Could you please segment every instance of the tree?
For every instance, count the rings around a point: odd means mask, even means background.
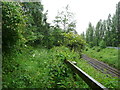
[[[21,45],[25,43],[26,41],[25,37],[22,35],[26,32],[24,32],[26,24],[26,20],[25,22],[26,16],[23,15],[24,12],[22,10],[19,3],[11,2],[2,2],[2,26],[3,24],[2,29],[2,44],[3,48],[2,46],[3,52],[4,52],[8,54],[13,50],[16,49],[18,49]]]
[[[105,38],[105,40],[107,44],[107,46],[112,46],[111,38],[111,34],[112,26],[111,28],[112,24],[111,15],[109,14],[107,21],[107,27],[106,25],[107,28]]]
[[[91,43],[93,43],[93,45],[98,46],[104,46],[105,43],[107,47],[108,46],[115,46],[115,47],[119,46],[120,42],[120,38],[119,40],[120,34],[120,30],[119,32],[120,28],[120,2],[118,2],[118,4],[116,6],[116,11],[114,15],[112,17],[109,13],[107,20],[99,20],[95,27],[95,31],[94,28],[92,32],[91,30],[93,29],[90,30],[90,25],[91,27],[90,23],[88,29],[86,31],[86,39],[87,43],[89,43],[91,47]],[[94,39],[92,40],[91,41],[91,37],[92,35]]]
[[[116,17],[117,21],[116,19],[117,23],[117,30],[116,28],[117,36],[118,36],[117,39],[118,41],[117,46],[119,46],[120,44],[120,38],[119,40],[120,36],[120,2],[118,2],[116,9]]]
[[[94,35],[94,28],[90,22],[87,30],[86,33],[86,42],[90,44],[91,47],[93,47],[93,43]]]
[[[20,3],[24,12],[24,15],[28,16],[27,17],[26,21],[27,19],[27,24],[24,36],[25,36],[25,38],[29,41],[25,43],[29,44],[28,43],[30,44],[33,43],[37,41],[38,42],[36,43],[40,43],[40,42],[36,40],[40,39],[38,40],[42,40],[43,38],[43,33],[42,32],[44,23],[45,23],[44,19],[44,15],[42,11],[43,11],[43,4],[42,6],[41,2],[28,2],[30,3],[26,2],[22,2],[24,3]]]
[[[81,36],[85,41],[85,36],[84,31],[81,35]]]
[[[63,31],[68,33],[69,32],[74,31],[72,32],[77,33],[75,29],[76,27],[76,20],[72,19],[74,18],[74,15],[71,11],[70,13],[69,5],[67,5],[63,11],[57,13],[59,14],[56,16],[54,21],[55,25],[56,26],[62,29],[63,29]]]
[[[102,20],[99,20],[96,26],[95,35],[95,40],[96,44],[94,45],[98,46],[101,40],[100,31],[101,33],[102,25]]]
[[[64,41],[62,42],[65,44],[62,44],[68,47],[72,50],[78,51],[80,53],[83,48],[84,50],[84,45],[86,44],[84,40],[82,39],[80,35],[72,33],[73,32],[68,32],[70,33],[63,33],[64,37]]]
[[[100,48],[103,48],[101,49],[106,48],[106,42],[103,40],[101,40],[99,44]]]

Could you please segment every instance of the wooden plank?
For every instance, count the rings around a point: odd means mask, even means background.
[[[71,62],[67,60],[65,62],[72,68],[74,72],[78,74],[92,89],[96,89],[97,87],[97,90],[108,90],[108,89],[94,79],[82,70]]]

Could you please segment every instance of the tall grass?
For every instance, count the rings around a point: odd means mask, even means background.
[[[76,61],[78,66],[81,68],[91,76],[104,85],[109,88],[116,88],[118,87],[117,80],[118,80],[117,78],[113,78],[107,75],[101,73],[93,68],[84,61],[80,59],[80,55],[77,53],[73,51],[70,51],[68,48],[64,47],[55,47],[49,50],[45,48],[40,48],[26,47],[20,52],[16,51],[13,55],[3,55],[3,71],[2,69],[3,77],[3,88],[89,88],[89,87],[80,77],[76,76],[76,78],[78,79],[74,80],[72,71],[64,62],[65,57],[67,60]]]
[[[118,64],[119,63],[118,58],[118,49],[110,48],[101,49],[98,47],[95,47],[91,48],[85,48],[87,49],[83,52],[86,54],[91,57],[102,61],[106,63],[115,68],[120,70],[120,68]]]
[[[79,58],[75,53],[70,51],[68,48],[64,47],[55,47],[49,50],[44,48],[39,48],[27,47],[22,50],[21,53],[18,53],[18,52],[13,55],[5,56],[3,54],[3,88],[84,88],[89,88],[87,84],[80,78],[77,79],[77,81],[74,80],[72,71],[68,67],[64,62],[65,56],[68,60],[69,59],[75,58],[73,57]]]
[[[76,60],[77,64],[77,66],[81,68],[83,70],[89,75],[102,84],[107,88],[120,88],[120,87],[118,83],[118,82],[120,79],[116,77],[113,77],[107,74],[104,74],[97,70],[87,63],[87,61],[80,59],[81,60]]]

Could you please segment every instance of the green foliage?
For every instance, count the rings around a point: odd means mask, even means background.
[[[100,52],[101,49],[99,48],[95,51]]]
[[[55,46],[63,46],[61,45],[69,47],[71,50],[75,49],[73,50],[81,52],[82,50],[83,49],[84,49],[85,42],[81,37],[80,35],[72,33],[72,32],[67,33],[63,32],[60,28],[54,27],[56,28],[51,28],[52,30],[50,31],[52,31],[47,38],[48,38],[48,43],[47,47],[50,48],[54,47]]]
[[[79,58],[79,54],[75,53],[76,52],[71,52],[68,48],[64,47],[55,47],[49,50],[40,48],[36,48],[28,47],[28,45],[26,49],[25,47],[21,53],[17,52],[13,55],[11,56],[4,56],[3,59],[4,60],[3,67],[4,65],[2,72],[3,70],[3,88],[74,88],[81,88],[83,87],[88,88],[84,81],[77,77],[77,81],[74,80],[72,71],[69,68],[64,62],[65,57],[67,59],[73,60]]]
[[[120,28],[119,22],[118,19],[119,21],[120,9],[120,2],[118,2],[118,4],[116,6],[116,11],[114,15],[112,16],[109,14],[107,19],[106,20],[102,20],[100,19],[96,25],[94,29],[92,25],[91,24],[90,22],[89,25],[89,26],[87,30],[86,31],[86,36],[85,34],[86,42],[91,46],[89,47],[98,46],[101,44],[107,44],[105,45],[107,46],[111,46],[118,47],[118,46],[120,43],[120,38],[119,40],[120,34],[119,32]],[[102,48],[106,47],[103,45],[102,45],[101,49]],[[104,40],[104,43],[103,42]]]
[[[3,88],[34,88],[32,87],[41,88],[54,88],[52,87],[58,88],[62,87],[66,88],[79,87],[88,87],[82,80],[78,78],[78,80],[81,80],[81,82],[74,81],[73,76],[71,71],[68,67],[64,62],[64,58],[73,60],[75,57],[79,58],[79,56],[75,52],[71,52],[68,48],[65,47],[57,48],[50,49],[55,46],[65,45],[64,44],[64,36],[61,29],[57,28],[54,28],[50,27],[49,23],[47,23],[47,11],[44,15],[42,12],[43,8],[41,4],[42,3],[31,3],[33,2],[28,3],[6,2],[2,2],[3,6],[2,10],[3,14],[3,22],[2,20],[3,28],[3,52],[7,52],[3,54],[3,72],[2,70],[3,76]],[[28,45],[37,46],[42,46],[38,48],[37,49],[29,46],[29,48]],[[43,49],[39,49],[44,47],[49,48],[49,49],[51,50]],[[77,41],[78,45],[80,42]],[[78,38],[78,40],[82,40],[80,39]],[[7,53],[12,53],[10,54]]]
[[[106,48],[106,44],[104,40],[102,40],[99,44],[100,48]]]
[[[89,75],[99,82],[107,88],[113,88],[111,89],[115,88],[114,89],[120,88],[119,84],[118,83],[118,82],[120,79],[116,77],[113,77],[107,74],[104,74],[97,70],[86,62],[87,61],[80,59],[82,60],[76,60],[77,64],[77,66],[81,68],[83,70]]]
[[[84,49],[85,42],[81,37],[80,35],[72,33],[72,32],[68,33],[64,33],[64,42],[65,46],[69,47],[72,51],[73,48],[76,52],[77,51],[81,52],[82,49]]]
[[[43,42],[41,42],[43,39],[45,35],[47,25],[46,23],[45,16],[46,18],[45,14],[42,13],[43,9],[43,5],[41,5],[41,2],[31,2],[27,3],[29,2],[23,2],[25,3],[20,3],[21,6],[24,12],[24,16],[25,15],[27,16],[27,20],[26,24],[27,22],[26,29],[24,35],[24,36],[27,40],[27,41],[26,43],[31,45],[36,44],[43,44]]]
[[[12,49],[17,47],[21,45],[21,44],[26,42],[25,38],[23,36],[25,28],[26,23],[25,18],[26,18],[23,14],[23,12],[21,8],[20,9],[20,5],[19,3],[9,2],[3,2],[2,5],[2,26],[3,24],[2,29],[2,34],[3,32],[2,36],[3,40],[2,38],[3,43],[3,47],[1,48],[3,48],[3,52],[9,52],[9,54]]]
[[[116,69],[120,69],[119,65],[118,64],[119,60],[118,62],[118,50],[113,48],[107,48],[101,49],[98,47],[94,47],[95,49],[94,50],[90,48],[89,49],[88,51],[84,51],[85,55],[86,53],[87,55],[102,61],[108,64],[113,67],[118,68]]]
[[[94,28],[90,22],[89,25],[89,26],[86,32],[86,42],[89,43],[90,47],[93,47],[93,42],[92,42],[94,37],[93,32],[94,32]]]
[[[11,3],[7,2],[3,2],[3,51],[11,51],[7,49],[10,49],[10,47],[12,51],[14,45],[15,50],[17,46],[20,49],[19,45],[20,46],[24,46],[24,44],[30,45],[34,46],[39,45],[47,47],[49,49],[55,46],[65,45],[66,46],[70,46],[72,50],[73,48],[77,50],[77,49],[81,51],[81,50],[83,47],[84,42],[80,37],[79,35],[70,33],[66,34],[68,33],[63,34],[63,30],[57,27],[53,27],[48,23],[47,22],[47,10],[45,14],[42,13],[43,9],[43,7],[39,1],[39,3],[35,2],[29,2],[19,3],[15,2]],[[68,5],[66,8],[66,12],[62,12],[65,13],[69,16],[67,17],[66,18],[69,19],[71,15],[71,14],[72,13],[68,12]],[[73,29],[72,26],[75,26],[75,23],[73,22],[69,22],[69,24],[70,28],[68,29]],[[70,20],[68,20],[64,22],[66,22],[66,23]],[[63,17],[64,18],[65,20],[65,17]],[[69,40],[70,38],[70,42]]]
[[[58,13],[58,14],[55,18],[54,22],[56,27],[60,28],[63,30],[61,31],[67,32],[67,33],[72,31],[73,32],[76,34],[77,34],[76,29],[75,31],[76,25],[76,20],[74,20],[74,15],[70,10],[70,8],[68,4],[64,9],[65,10],[63,10],[59,12]]]
[[[89,88],[83,80],[77,76],[76,75],[77,80],[75,81],[73,77],[73,74],[71,70],[64,62],[65,57],[68,60],[75,61],[77,62],[77,66],[81,68],[83,70],[88,74],[94,78],[99,82],[103,84],[105,87],[110,88],[118,88],[118,79],[105,74],[101,73],[88,64],[87,63],[87,62],[81,59],[80,61],[79,57],[80,57],[78,53],[71,51],[67,48],[62,46],[63,47],[55,47],[49,50],[42,47],[33,48],[33,47],[26,46],[26,48],[21,48],[23,49],[21,53],[20,54],[17,50],[14,54],[15,55],[5,56],[3,54],[3,62],[4,60],[3,66],[4,66],[2,71],[3,87],[4,88],[74,88]]]
[[[80,78],[76,76],[77,80],[74,80],[73,75],[73,73],[69,67],[64,62],[65,59],[79,62],[79,65],[89,73],[89,74],[94,76],[93,73],[87,71],[86,67],[90,68],[83,61],[79,61],[81,53],[81,52],[86,44],[85,42],[80,35],[79,36],[75,30],[76,25],[76,23],[71,17],[73,14],[67,11],[69,10],[68,5],[65,12],[61,12],[60,17],[58,15],[56,22],[56,26],[50,26],[50,25],[47,21],[47,17],[48,11],[45,12],[47,13],[43,13],[43,5],[39,2],[26,2],[22,3],[14,2],[3,2],[2,4],[3,6],[2,11],[3,17],[2,15],[3,21],[2,19],[3,31],[3,52],[11,53],[12,54],[7,54],[3,53],[3,66],[2,70],[3,76],[3,88],[74,88],[89,88],[87,84]],[[90,46],[94,46],[95,42],[96,40],[97,42],[97,46],[99,43],[101,47],[104,47],[105,42],[101,41],[101,43],[98,38],[94,40],[94,28],[92,25],[89,25],[88,35],[91,37],[88,36],[88,40],[90,44]],[[110,78],[107,79],[103,78],[101,80],[97,78],[97,73],[95,79],[97,79],[108,87],[116,87],[116,83],[108,82]],[[116,61],[111,61],[116,58],[116,54],[115,57],[110,57],[113,59],[109,59],[110,64],[113,63],[116,68]],[[96,31],[96,37],[99,32],[101,25],[98,25],[97,29],[99,29],[97,33]],[[62,23],[64,30],[58,25]],[[91,51],[88,47],[85,52],[89,52]],[[100,54],[103,49],[98,49]],[[100,56],[101,60],[105,57]],[[90,69],[91,72],[94,69]],[[102,75],[104,74],[100,74],[100,78]],[[116,25],[112,26],[115,28]],[[31,45],[35,47],[28,46]],[[116,17],[113,19],[116,20]],[[93,40],[95,41],[93,43],[92,40]],[[70,31],[74,31],[73,33]],[[108,58],[107,60],[104,61],[108,61]],[[65,16],[68,15],[68,17]],[[85,37],[84,34],[83,37]],[[115,44],[114,42],[113,45]],[[58,47],[55,46],[60,46]]]

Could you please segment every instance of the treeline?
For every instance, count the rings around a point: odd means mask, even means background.
[[[78,50],[78,48],[83,48],[83,44],[84,42],[75,30],[75,21],[70,20],[70,19],[72,15],[69,11],[68,5],[65,9],[65,11],[63,11],[59,12],[54,21],[55,25],[53,26],[51,26],[51,24],[47,22],[47,16],[48,12],[47,10],[44,14],[43,11],[44,9],[42,4],[40,3],[42,2],[22,2],[24,3],[18,2],[2,2],[2,30],[3,28],[2,35],[2,39],[3,53],[9,53],[14,50],[21,50],[21,47],[25,47],[26,45],[37,46],[35,45],[40,45],[45,47],[49,49],[55,46],[59,46],[63,45],[75,50]],[[62,28],[63,27],[65,28]]]
[[[95,46],[99,46],[103,48],[107,46],[111,46],[116,47],[120,46],[120,38],[119,40],[120,34],[120,1],[116,6],[116,11],[114,15],[112,17],[109,13],[108,19],[107,17],[107,20],[99,20],[97,24],[95,25],[97,26],[93,26],[90,22],[88,28],[85,33],[83,31],[82,35],[86,41],[90,46],[91,47]]]

